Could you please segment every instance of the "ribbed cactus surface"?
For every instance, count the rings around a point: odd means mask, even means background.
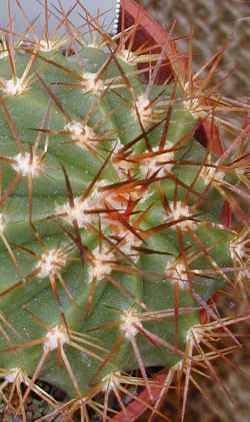
[[[225,186],[237,186],[239,174],[225,157],[222,161],[193,139],[198,121],[209,115],[202,97],[191,96],[188,86],[175,79],[164,85],[156,86],[154,82],[154,64],[161,60],[160,54],[131,50],[134,29],[112,38],[98,27],[96,39],[86,43],[77,31],[72,47],[73,28],[67,38],[58,40],[51,38],[16,43],[8,33],[3,39],[0,60],[0,186],[0,374],[2,378],[0,394],[11,410],[16,409],[17,414],[25,415],[25,402],[32,390],[56,408],[56,402],[37,385],[38,380],[45,380],[63,389],[73,401],[68,406],[86,412],[86,406],[97,393],[117,392],[123,383],[145,385],[150,396],[151,382],[145,368],[152,366],[174,367],[185,360],[185,349],[200,321],[200,310],[217,290],[230,283],[232,270],[235,265],[245,259],[244,244],[236,233],[220,225]],[[137,63],[147,63],[149,67],[151,81],[146,85],[142,83]],[[122,374],[136,369],[139,378],[122,378]],[[97,405],[97,413],[103,414],[105,406]],[[200,342],[197,328],[194,342]],[[96,31],[96,20],[91,23]],[[18,396],[18,405],[12,398]]]

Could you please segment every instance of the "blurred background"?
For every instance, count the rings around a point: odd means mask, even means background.
[[[141,0],[139,1],[164,27],[169,28],[176,18],[176,34],[183,35],[193,29],[194,70],[198,68],[219,48],[228,42],[228,47],[226,50],[223,63],[224,72],[232,70],[232,75],[226,80],[223,88],[226,95],[241,97],[249,96],[250,43],[250,0]]]
[[[85,15],[84,9],[83,9],[77,4],[76,0],[48,0],[49,14],[49,27],[50,31],[54,30],[64,15],[71,9],[70,17],[71,21],[77,26],[83,25],[85,20],[81,17]],[[103,16],[100,20],[107,30],[112,28],[115,15],[115,10],[116,0],[82,0],[83,7],[84,6],[92,16]],[[35,19],[37,19],[34,27],[36,32],[40,37],[44,29],[44,0],[21,0],[20,3],[22,7],[28,14],[29,23],[30,22]],[[16,31],[21,34],[27,26],[27,20],[18,5],[18,1],[14,0],[10,0],[10,6],[11,14],[14,18],[14,26]],[[0,0],[0,27],[7,27],[9,20],[9,13],[8,6],[9,2],[6,0]]]

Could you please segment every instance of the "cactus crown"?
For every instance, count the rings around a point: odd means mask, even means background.
[[[96,18],[90,16],[79,1],[79,7],[93,34],[86,40],[64,12],[59,10],[66,35],[60,38],[45,31],[44,38],[38,39],[31,30],[16,40],[10,27],[3,38],[0,60],[0,158],[1,162],[0,255],[0,372],[1,380],[0,395],[6,404],[7,412],[21,414],[25,420],[25,403],[32,392],[48,402],[51,414],[61,413],[72,415],[80,409],[82,420],[88,420],[88,409],[93,408],[104,420],[115,413],[108,406],[108,396],[114,391],[120,411],[127,413],[121,397],[125,390],[133,399],[135,386],[143,385],[152,399],[153,382],[145,369],[150,366],[165,366],[169,368],[168,383],[177,371],[186,372],[194,353],[197,364],[203,355],[203,366],[209,360],[201,346],[212,341],[212,330],[218,329],[227,333],[229,322],[221,320],[207,301],[219,288],[233,288],[233,281],[247,277],[248,230],[243,229],[247,216],[237,197],[244,198],[246,158],[244,147],[247,130],[243,128],[232,147],[220,157],[197,142],[194,137],[201,120],[209,122],[213,139],[214,121],[218,120],[216,111],[227,106],[208,94],[213,91],[207,87],[211,75],[198,84],[197,78],[179,71],[163,85],[156,85],[157,69],[164,65],[163,60],[172,47],[172,42],[160,52],[148,47],[133,48],[136,25],[113,36],[103,31]],[[39,386],[39,380],[51,382],[65,390],[71,400],[62,407]],[[242,222],[229,229],[220,223],[225,199]],[[205,310],[212,323],[200,325],[200,309]],[[103,396],[103,404],[96,404],[94,398],[98,393]],[[179,59],[176,52],[172,64],[175,71]],[[141,80],[147,71],[149,80],[146,85]],[[216,56],[210,63],[213,68]]]

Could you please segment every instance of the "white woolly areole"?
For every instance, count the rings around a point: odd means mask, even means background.
[[[133,248],[138,248],[142,245],[142,240],[129,231],[122,233],[122,240],[118,245],[119,249],[126,255],[136,262],[139,258],[139,253]]]
[[[59,346],[63,347],[64,344],[69,342],[69,338],[67,333],[64,327],[60,326],[56,326],[50,330],[46,335],[43,345],[43,347],[44,351],[49,352],[56,350]]]
[[[83,90],[91,91],[97,94],[97,93],[101,93],[105,89],[105,85],[103,81],[99,78],[98,77],[96,73],[86,72],[84,72],[83,76],[82,74],[84,87]]]
[[[90,198],[88,198],[84,200],[81,199],[81,197],[77,197],[75,198],[74,199],[74,205],[72,208],[68,202],[67,203],[57,207],[56,209],[56,213],[60,215],[61,214],[65,214],[61,216],[68,224],[73,225],[75,220],[76,221],[80,229],[84,227],[93,221],[94,215],[95,214],[89,214],[85,212],[85,211],[89,210],[94,207],[94,205]]]
[[[121,375],[122,374],[118,371],[115,371],[105,376],[102,380],[102,391],[105,392],[109,392],[115,388],[119,388],[119,387],[121,383],[119,379],[119,378]]]
[[[83,126],[81,122],[75,121],[73,121],[68,123],[68,124],[64,126],[64,131],[65,131],[69,132],[72,140],[77,141],[78,144],[83,147],[90,141],[94,140],[96,138],[96,134],[94,130],[90,127],[87,125]]]
[[[21,372],[19,368],[11,368],[7,374],[6,374],[4,378],[6,382],[10,383],[11,384],[15,383],[18,376],[19,376],[20,372]]]
[[[150,105],[150,101],[144,94],[140,96],[139,96],[136,101],[136,106],[134,106],[134,114],[136,119],[138,120],[138,116],[137,113],[139,114],[141,121],[144,124],[150,123],[152,120],[152,109]]]
[[[78,140],[81,135],[82,135],[83,131],[83,124],[82,126],[81,122],[76,121],[73,121],[71,122],[70,122],[64,126],[64,130],[70,132],[72,139],[77,140]]]
[[[101,251],[98,246],[93,252],[92,250],[92,257],[93,261],[91,262],[91,266],[89,272],[89,282],[90,282],[94,279],[98,280],[102,280],[104,278],[112,272],[112,263],[108,261],[114,261],[115,257],[111,250],[110,252],[108,248],[109,247],[107,247],[103,245]]]
[[[186,100],[183,100],[183,104],[187,111],[188,110],[192,115],[192,116],[197,118],[198,117],[203,118],[201,117],[206,117],[207,114],[206,111],[202,110],[199,98],[194,96],[193,98],[191,95],[191,93],[189,93],[190,89],[189,88],[190,85],[188,81],[184,86],[184,90],[188,97]]]
[[[113,166],[114,166],[116,170],[119,177],[122,177],[127,176],[128,171],[130,170],[133,165],[134,164],[130,162],[125,160],[120,153],[120,152],[124,146],[119,138],[117,138],[115,142],[115,148],[111,158]]]
[[[200,173],[200,175],[206,184],[209,184],[213,182],[213,181],[218,182],[222,181],[225,175],[224,172],[220,171],[215,167],[203,166],[202,170]]]
[[[53,276],[57,273],[61,271],[65,266],[66,265],[67,257],[65,253],[62,249],[57,248],[53,248],[53,249],[47,251],[41,255],[41,257],[36,266],[36,268],[39,268],[39,273],[36,275],[40,278],[46,278],[50,275]]]
[[[245,240],[245,241],[239,237],[238,238],[232,239],[229,244],[230,255],[231,255],[232,260],[236,260],[235,259],[240,261],[248,258],[249,257],[248,253],[246,249],[246,243],[250,243],[250,239]]]
[[[240,242],[239,243],[232,241],[231,241],[229,246],[230,250],[231,257],[234,259],[235,258],[239,259],[243,259],[246,257],[246,253],[244,244]]]
[[[6,225],[6,219],[2,213],[0,213],[0,235],[2,235],[5,229]]]
[[[169,214],[167,216],[166,222],[174,221],[179,220],[183,218],[189,218],[193,217],[188,206],[184,204],[180,201],[178,201],[175,203],[173,202],[169,204],[170,210]],[[186,220],[176,223],[176,225],[177,225],[184,230],[189,229],[187,228],[194,229],[195,228],[197,224],[195,221],[191,220]],[[173,224],[172,228],[176,227]]]
[[[79,197],[74,198],[74,205],[72,208],[68,202],[65,204],[61,205],[56,208],[56,213],[60,215],[61,214],[66,214],[61,217],[72,226],[75,220],[80,228],[86,227],[89,224],[96,220],[96,215],[93,213],[88,213],[90,210],[103,207],[103,200],[104,194],[98,190],[99,188],[109,183],[103,180],[102,182],[96,183],[95,187],[91,193],[89,197],[83,200]]]
[[[124,312],[122,316],[121,315],[120,329],[123,334],[127,339],[131,339],[137,335],[139,331],[137,327],[141,327],[142,325],[140,320],[136,314],[132,311],[134,310],[126,310],[128,311]]]
[[[25,153],[20,153],[13,157],[12,159],[16,161],[12,164],[13,169],[24,177],[29,176],[36,177],[40,175],[42,171],[43,167],[40,156],[34,153],[33,155],[27,152],[23,152]]]
[[[187,110],[191,113],[193,117],[204,117],[206,116],[206,112],[201,109],[201,107],[200,102],[198,98],[188,98],[188,99],[183,101],[183,104],[186,110]]]
[[[189,287],[188,276],[185,264],[180,260],[178,260],[173,262],[171,261],[168,262],[165,268],[165,277],[170,280],[171,284],[178,284],[178,285],[181,289],[185,289]]]
[[[6,95],[15,96],[20,95],[25,91],[26,87],[23,83],[22,79],[18,78],[14,79],[12,79],[4,81],[2,89],[3,91]]]
[[[157,171],[158,171],[157,175],[158,177],[162,177],[172,170],[171,169],[175,165],[172,163],[166,163],[169,161],[173,161],[174,159],[174,152],[166,152],[151,156],[147,157],[149,158],[144,158],[140,163],[140,169],[143,175],[145,176],[149,176],[153,174]],[[154,147],[151,152],[159,152],[159,151],[158,147]]]
[[[108,209],[116,211],[123,211],[125,208],[126,210],[127,202],[126,198],[122,196],[108,190],[104,191],[100,190],[104,187],[107,186],[111,183],[106,180],[101,180],[95,184],[95,187],[87,198],[83,200],[79,197],[74,198],[74,205],[72,208],[69,203],[64,204],[56,207],[56,214],[60,216],[68,223],[73,226],[74,220],[77,221],[79,228],[85,227],[89,224],[95,222],[97,218],[97,214],[88,212],[95,209],[105,209],[107,204]],[[102,214],[102,221],[105,223],[109,223],[114,222],[111,215],[107,212]]]
[[[55,41],[47,40],[42,39],[41,41],[40,39],[39,46],[39,50],[42,52],[49,52],[53,51],[53,50],[56,46],[57,43]]]

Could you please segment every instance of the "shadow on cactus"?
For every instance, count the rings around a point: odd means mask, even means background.
[[[189,382],[197,385],[194,374],[206,371],[212,379],[218,380],[212,364],[217,357],[225,359],[240,343],[229,327],[248,316],[231,319],[221,319],[211,298],[220,289],[236,292],[244,289],[244,281],[249,275],[248,253],[249,249],[248,218],[244,202],[249,199],[246,169],[249,159],[245,145],[250,126],[246,123],[228,149],[219,157],[193,139],[200,122],[209,122],[211,139],[216,131],[214,121],[223,121],[218,112],[232,111],[232,104],[226,103],[209,84],[220,58],[220,53],[206,64],[207,76],[191,75],[191,53],[186,73],[176,65],[184,60],[172,49],[172,40],[161,50],[144,45],[135,50],[133,42],[139,23],[113,37],[106,33],[79,1],[77,6],[89,31],[86,39],[70,20],[70,15],[59,6],[55,12],[45,8],[44,38],[38,39],[21,5],[17,3],[27,22],[27,30],[17,37],[11,25],[3,34],[0,56],[0,158],[1,162],[0,233],[0,377],[0,395],[7,416],[15,414],[27,422],[26,403],[32,393],[48,403],[48,414],[35,420],[48,420],[62,414],[70,420],[77,413],[81,421],[88,421],[93,411],[102,420],[131,420],[131,415],[126,407],[125,396],[150,409],[157,419],[170,420],[160,412],[161,399],[175,380],[183,391],[180,419],[184,420]],[[69,401],[62,405],[42,389],[38,380],[50,382],[68,393]],[[173,71],[166,84],[156,85],[157,73],[168,55]],[[48,34],[48,16],[56,12],[66,35]],[[236,217],[234,228],[223,227],[221,219],[225,199]],[[147,367],[167,367],[161,387],[149,374]],[[140,386],[145,388],[148,399],[140,399],[136,392]],[[220,340],[224,337],[232,339],[231,346],[223,347]],[[141,76],[148,74],[148,84],[142,84]],[[233,108],[241,112],[248,109],[239,104]],[[156,387],[161,390],[156,401],[153,393]],[[201,312],[205,313],[208,321],[201,323]],[[117,404],[115,410],[111,405],[111,395]]]

